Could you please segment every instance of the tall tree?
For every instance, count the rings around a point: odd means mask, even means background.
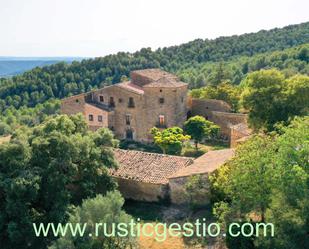
[[[113,224],[119,225],[120,224],[129,224],[133,218],[122,210],[122,207],[124,203],[124,199],[118,191],[113,192],[108,192],[106,196],[98,195],[94,198],[84,200],[81,206],[77,207],[70,216],[69,221],[72,224],[87,224],[83,237],[76,236],[72,236],[72,234],[68,233],[63,237],[54,242],[53,245],[48,249],[85,249],[83,248],[92,249],[100,248],[105,249],[111,248],[120,249],[135,248],[136,244],[135,238],[131,237],[128,227],[128,233],[127,235],[125,230],[120,230],[116,227],[114,230],[115,236],[106,237],[104,233],[104,224],[107,224],[110,229],[105,231],[111,234]],[[97,230],[99,232],[90,237],[87,235]],[[96,228],[96,224],[102,224],[102,226]],[[118,233],[121,235],[126,235],[128,236],[119,236]]]
[[[83,198],[94,197],[98,192],[103,194],[115,188],[115,183],[107,173],[108,168],[116,166],[110,146],[117,145],[110,131],[103,129],[95,133],[89,132],[86,123],[81,115],[70,117],[63,115],[48,120],[41,125],[34,128],[17,132],[8,143],[0,145],[0,238],[2,248],[33,248],[44,249],[54,237],[36,237],[31,223],[42,224],[64,222],[68,219],[67,214],[70,204],[80,204]]]
[[[214,137],[218,134],[220,128],[212,122],[205,119],[204,117],[200,116],[196,116],[189,118],[184,124],[184,130],[187,134],[191,136],[191,137],[194,141],[195,145],[195,149],[198,150],[198,143],[199,143],[205,139],[210,139]]]

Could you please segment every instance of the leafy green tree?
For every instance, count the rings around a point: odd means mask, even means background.
[[[62,115],[55,118],[51,118],[35,128],[16,132],[9,143],[0,145],[0,236],[2,248],[34,248],[43,249],[55,238],[51,237],[36,237],[32,227],[32,223],[41,223],[46,224],[50,222],[67,222],[67,213],[71,204],[80,204],[84,198],[93,197],[99,193],[103,194],[115,188],[115,183],[107,173],[108,168],[116,166],[110,146],[117,145],[110,131],[105,129],[100,130],[94,133],[88,131],[86,123],[81,115],[69,117]]]
[[[309,77],[304,75],[296,75],[289,78],[287,80],[287,89],[285,90],[286,98],[286,104],[289,108],[288,112],[292,115],[308,115],[309,113]]]
[[[268,207],[269,207],[271,195],[271,187],[273,183],[273,174],[272,153],[274,153],[273,145],[270,139],[266,137],[255,136],[237,150],[236,155],[227,165],[231,170],[229,172],[228,178],[221,178],[221,180],[226,180],[219,183],[217,183],[217,187],[226,189],[223,191],[231,198],[230,201],[233,206],[232,208],[235,212],[239,211],[242,214],[247,215],[251,213],[257,214],[260,218],[261,223],[265,221],[265,214]]]
[[[273,223],[275,227],[275,237],[265,240],[260,239],[258,245],[262,248],[300,249],[309,247],[308,235],[309,207],[309,163],[308,159],[309,151],[309,116],[302,118],[295,118],[288,127],[283,127],[281,132],[284,133],[275,141],[276,151],[274,155],[275,169],[273,180],[273,193],[271,197],[271,203],[266,214],[267,221]]]
[[[68,233],[66,236],[61,238],[54,242],[52,246],[48,249],[85,249],[83,248],[92,249],[106,249],[113,248],[118,249],[135,248],[136,243],[134,238],[128,233],[127,236],[123,236],[121,237],[117,235],[118,230],[114,229],[114,236],[108,237],[104,235],[103,231],[104,227],[99,227],[98,236],[89,237],[88,234],[96,231],[96,224],[106,224],[111,229],[106,231],[109,233],[113,230],[112,225],[122,223],[129,224],[133,218],[127,214],[121,209],[124,203],[124,199],[118,191],[113,192],[108,192],[106,196],[98,195],[94,198],[84,200],[81,205],[74,210],[70,216],[69,221],[72,224],[87,224],[84,237],[74,236]],[[124,232],[119,230],[122,235]]]
[[[309,77],[297,75],[287,79],[282,73],[277,70],[271,69],[273,70],[263,70],[256,72],[250,73],[242,84],[243,84],[244,89],[242,93],[242,101],[243,107],[249,111],[249,121],[251,126],[257,130],[260,129],[265,129],[269,131],[273,130],[275,127],[275,123],[282,122],[288,123],[290,119],[296,115],[305,115],[308,113],[309,105]]]
[[[198,143],[199,143],[205,139],[210,139],[214,137],[218,134],[220,128],[212,122],[205,119],[204,117],[200,116],[196,116],[189,118],[184,124],[184,129],[187,134],[189,134],[194,141],[195,145],[195,149],[198,150]]]
[[[162,150],[164,154],[180,155],[182,149],[183,143],[184,142],[190,139],[190,136],[184,134],[182,129],[178,127],[173,127],[165,129],[161,131],[157,128],[155,127],[151,129],[151,134],[153,135],[154,143],[158,145]]]
[[[273,129],[274,124],[279,121],[287,121],[287,116],[285,111],[284,101],[284,97],[285,97],[283,92],[285,83],[285,79],[284,75],[280,72],[276,70],[261,70],[261,71],[250,73],[247,77],[243,83],[244,89],[242,93],[242,104],[245,109],[249,111],[249,121],[252,127],[256,129],[265,128],[269,130]]]
[[[260,222],[273,223],[275,228],[275,237],[261,235],[257,237],[252,237],[254,244],[254,248],[270,249],[275,248],[286,249],[291,248],[296,249],[307,248],[309,244],[307,239],[309,207],[308,199],[309,193],[308,181],[309,177],[308,164],[309,146],[308,148],[309,134],[309,117],[297,118],[287,127],[281,127],[280,133],[273,136],[256,136],[237,148],[235,157],[216,173],[211,177],[212,193],[217,193],[214,213],[226,225],[237,220],[241,222]],[[241,248],[240,243],[252,243],[249,241],[243,241],[242,238],[234,239],[229,238],[229,248]]]

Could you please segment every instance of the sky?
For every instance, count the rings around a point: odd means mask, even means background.
[[[269,29],[309,21],[309,0],[304,0],[0,0],[0,56],[50,56],[55,57],[66,56],[97,57],[121,51],[133,52],[144,47],[150,47],[154,49],[184,43],[198,38],[211,39],[221,36],[256,32],[262,29]]]

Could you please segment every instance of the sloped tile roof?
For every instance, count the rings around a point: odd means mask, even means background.
[[[148,79],[149,82],[143,85],[143,87],[160,87],[164,88],[169,87],[178,87],[187,86],[187,84],[183,82],[179,81],[178,77],[177,76],[170,73],[157,68],[153,69],[136,70],[131,73],[136,74],[144,78]]]
[[[168,178],[174,174],[178,171],[184,168],[193,163],[193,158],[184,157],[167,155],[152,153],[130,150],[115,149],[114,153],[115,157],[119,164],[118,170],[111,169],[110,172],[111,175],[118,178],[129,179],[137,181],[142,182],[157,184],[168,184]]]
[[[139,86],[132,83],[128,81],[129,82],[124,82],[115,84],[115,86],[117,86],[125,89],[136,93],[139,94],[144,94],[144,90]]]
[[[187,167],[180,170],[173,175],[168,178],[188,177],[186,176],[188,176],[200,174],[205,174],[213,172],[233,157],[235,153],[235,149],[222,149],[224,150],[220,150],[210,151],[201,156],[194,160],[194,163]]]
[[[178,80],[177,76],[176,76],[172,74],[162,70],[158,68],[154,68],[150,69],[145,69],[132,71],[132,73],[137,74],[143,77],[145,77],[153,81],[157,81],[162,78],[168,79],[176,81]]]

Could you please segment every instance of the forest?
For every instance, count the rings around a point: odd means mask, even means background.
[[[308,74],[308,45],[300,46],[309,42],[309,22],[303,24],[288,26],[281,29],[276,29],[237,36],[223,37],[212,40],[205,40],[199,39],[177,46],[162,48],[153,51],[149,48],[144,48],[134,53],[120,53],[103,57],[85,60],[71,64],[61,63],[32,70],[11,78],[0,80],[0,111],[2,112],[8,107],[18,108],[22,106],[33,107],[37,104],[53,98],[61,98],[87,91],[92,89],[119,82],[124,78],[129,76],[130,70],[159,67],[176,74],[184,81],[190,84],[192,89],[209,83],[216,84],[223,80],[229,80],[236,84],[240,82],[248,72],[270,67],[277,67],[281,70],[285,70],[287,74],[300,73]]]

